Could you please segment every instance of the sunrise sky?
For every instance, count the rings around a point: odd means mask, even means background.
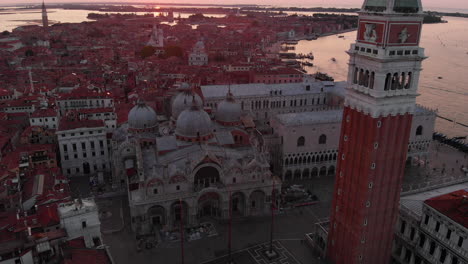
[[[153,0],[155,1],[147,0],[129,0],[125,1],[107,0],[46,0],[46,3],[82,2],[86,2],[90,3],[95,2],[117,2],[140,3],[144,2],[151,3],[151,2],[158,3],[174,3],[181,4],[185,3],[212,4],[248,4],[271,5],[286,6],[309,7],[323,6],[324,7],[358,7],[362,4],[363,0],[225,0],[221,1],[207,0]],[[423,6],[427,9],[435,8],[452,9],[454,11],[458,11],[455,9],[468,9],[468,1],[464,0],[423,0]],[[6,4],[31,3],[39,3],[43,0],[1,0],[0,3]],[[466,10],[460,10],[460,12],[466,12]]]

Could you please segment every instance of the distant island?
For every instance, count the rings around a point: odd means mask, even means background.
[[[227,14],[239,11],[244,12],[256,12],[260,11],[265,12],[277,12],[281,13],[288,12],[314,12],[349,13],[357,13],[361,8],[340,8],[330,7],[332,8],[316,7],[307,8],[301,7],[269,7],[254,5],[223,5],[219,4],[211,5],[207,8],[205,4],[202,8],[195,4],[181,6],[180,4],[158,4],[158,7],[153,7],[149,6],[143,7],[139,7],[130,5],[80,4],[56,4],[54,5],[49,5],[50,8],[57,8],[79,10],[85,10],[105,12],[166,12],[170,11],[190,13],[190,12],[194,13]],[[468,18],[468,14],[456,12],[455,13],[431,11],[425,11],[424,23],[444,23],[443,16],[460,17]],[[93,13],[91,18],[103,18],[103,16]],[[24,9],[36,9],[40,6],[29,6]]]

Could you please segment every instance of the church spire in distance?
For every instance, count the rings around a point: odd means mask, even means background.
[[[44,0],[43,0],[42,5],[42,24],[44,28],[48,27],[48,20],[47,11],[45,5]]]

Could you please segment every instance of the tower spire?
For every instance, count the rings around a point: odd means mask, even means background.
[[[46,8],[44,0],[43,0],[42,5],[42,23],[44,28],[48,27],[49,23],[48,25],[48,17]]]

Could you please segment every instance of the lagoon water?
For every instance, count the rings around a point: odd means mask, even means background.
[[[426,49],[425,53],[428,58],[423,63],[423,71],[421,75],[419,91],[421,95],[417,99],[418,103],[430,108],[438,109],[440,115],[468,125],[468,18],[444,17],[449,23],[437,24],[424,24],[421,45]],[[315,54],[314,67],[307,67],[308,72],[313,73],[317,71],[326,72],[337,80],[346,80],[348,68],[348,56],[345,52],[355,40],[356,32],[343,33],[344,39],[333,36],[323,37],[313,41],[300,41],[296,47],[296,52],[305,54],[311,52]],[[0,31],[13,29],[21,25],[36,24],[40,23],[41,14],[39,10],[22,10],[5,8],[0,10]],[[77,23],[90,20],[86,18],[87,14],[95,11],[77,10],[49,9],[49,19],[53,22],[66,22]],[[436,130],[451,136],[468,136],[468,128],[438,119],[436,126]],[[181,17],[185,18],[192,14],[186,13],[181,13]],[[214,14],[206,14],[210,16],[223,16]],[[330,60],[335,57],[336,63]],[[160,13],[154,13],[156,17]],[[176,18],[179,13],[175,13]]]
[[[449,23],[437,24],[424,24],[421,42],[421,46],[425,48],[425,55],[429,57],[424,61],[419,86],[420,95],[417,99],[418,104],[434,109],[438,109],[441,116],[456,120],[461,123],[468,124],[468,19],[464,18],[444,17]],[[339,38],[335,35],[321,38],[313,41],[300,41],[296,47],[296,52],[305,54],[311,52],[315,55],[314,67],[307,67],[307,71],[311,73],[318,71],[327,73],[339,81],[347,80],[348,64],[349,55],[345,53],[356,39],[356,31],[343,34],[344,38]],[[468,136],[468,128],[445,121],[437,118],[436,130],[451,136]],[[331,58],[335,58],[336,62],[332,62]]]

